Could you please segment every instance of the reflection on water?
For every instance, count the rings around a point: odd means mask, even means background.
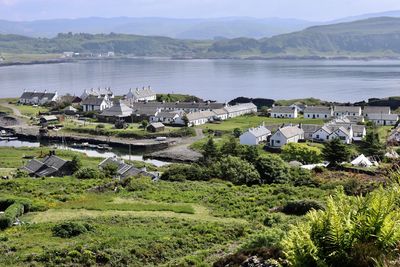
[[[114,157],[116,156],[126,160],[140,161],[152,164],[158,167],[164,166],[169,164],[168,162],[160,161],[159,160],[143,159],[143,153],[136,152],[136,154],[132,155],[123,150],[113,149],[113,152],[108,151],[106,152],[90,149],[82,149],[72,148],[64,146],[58,145],[54,145],[58,149],[68,150],[72,151],[82,153],[90,157],[106,158],[110,157]],[[42,145],[38,142],[32,142],[17,140],[11,141],[0,141],[0,147],[39,147]]]

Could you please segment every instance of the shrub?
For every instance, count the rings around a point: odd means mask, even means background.
[[[306,169],[296,167],[292,167],[291,169],[290,167],[290,175],[291,183],[296,186],[309,186],[315,183],[313,182],[311,171],[310,171]]]
[[[268,213],[265,218],[263,222],[264,225],[268,227],[272,227],[276,224],[278,224],[282,222],[283,220],[283,218],[281,214],[277,213]]]
[[[79,179],[97,179],[104,178],[104,175],[97,169],[85,167],[83,168],[82,168],[78,171],[75,173],[75,177]]]
[[[89,231],[93,231],[94,229],[91,225],[87,223],[69,222],[63,222],[63,223],[55,225],[52,229],[53,236],[64,238],[69,238],[73,237],[78,236]]]
[[[330,162],[332,166],[336,166],[341,163],[349,160],[351,154],[348,145],[344,144],[340,139],[334,139],[324,144],[324,147],[322,151],[324,159],[329,162]]]
[[[322,160],[322,156],[321,151],[320,149],[316,147],[312,147],[306,144],[302,143],[289,143],[282,148],[282,152],[281,155],[284,160],[289,161],[298,161],[304,164],[311,164],[320,162]]]
[[[400,220],[398,206],[398,198],[400,191],[397,185],[387,189],[379,189],[369,194],[365,197],[347,197],[341,189],[334,197],[329,197],[326,210],[312,211],[307,215],[308,221],[295,226],[288,234],[282,242],[285,254],[292,266],[358,266],[362,267],[373,266],[378,262],[389,261],[399,256],[396,248],[400,241]]]
[[[256,184],[260,184],[260,176],[259,174],[253,165],[237,157],[228,156],[221,159],[221,161],[217,162],[212,166],[212,170],[213,176],[226,180],[238,185],[243,184],[249,185]]]
[[[24,212],[24,205],[20,203],[14,203],[7,208],[4,213],[0,215],[0,229],[4,229],[10,227],[15,221],[17,217],[21,216]]]
[[[258,172],[260,174],[261,180],[264,183],[272,184],[273,183],[279,183],[277,184],[287,183],[290,179],[290,169],[288,165],[278,156],[274,155],[270,155],[264,156],[258,158],[255,165]]]
[[[162,180],[175,181],[194,180],[192,181],[201,180],[209,180],[210,178],[210,171],[206,168],[208,167],[203,167],[196,164],[187,165],[183,164],[176,164],[169,166],[169,168],[162,174],[161,178]]]
[[[286,233],[282,230],[278,228],[269,228],[271,229],[267,229],[260,233],[254,235],[250,237],[246,243],[242,246],[242,249],[247,250],[251,249],[264,248],[262,247],[267,248],[278,247],[280,242]]]
[[[80,159],[77,155],[74,155],[71,161],[70,166],[70,168],[74,174],[76,172],[82,167],[82,163]]]
[[[287,204],[283,206],[282,211],[284,213],[290,215],[304,215],[310,211],[313,210],[319,210],[323,209],[323,207],[320,203],[313,200],[299,200],[301,201],[296,201],[288,202]]]
[[[26,171],[18,169],[13,176],[15,178],[24,178],[29,177],[29,173]]]
[[[108,164],[102,168],[102,172],[105,177],[110,178],[111,178],[117,175],[118,167],[118,165],[116,164],[111,163],[109,164]]]
[[[103,124],[98,124],[97,126],[96,124],[96,129],[104,129],[105,127],[105,125]]]

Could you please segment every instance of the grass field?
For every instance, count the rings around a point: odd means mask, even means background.
[[[264,123],[267,125],[288,123],[299,124],[299,123],[308,124],[315,124],[322,125],[325,121],[318,119],[306,119],[302,118],[290,119],[274,118],[255,116],[239,116],[241,117],[232,118],[227,120],[220,123],[216,123],[212,124],[208,123],[200,126],[201,128],[206,130],[210,129],[215,131],[216,130],[230,132],[237,128],[241,128],[239,129],[245,130],[249,128],[258,126]]]

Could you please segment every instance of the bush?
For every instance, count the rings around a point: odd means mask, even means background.
[[[260,184],[260,176],[259,174],[253,165],[237,157],[227,156],[220,161],[215,163],[212,167],[212,172],[213,176],[229,181],[237,185],[245,184],[247,185]]]
[[[187,165],[181,164],[175,164],[170,166],[169,167],[162,175],[161,178],[162,180],[175,181],[179,181],[190,180],[194,181],[199,180],[207,180],[211,179],[210,172],[207,168],[208,167],[203,167],[196,164]]]
[[[102,173],[97,169],[85,167],[86,168],[81,168],[80,170],[75,173],[75,177],[79,179],[99,179],[104,178],[104,174]]]
[[[320,149],[316,147],[312,147],[306,144],[298,143],[289,143],[282,148],[282,152],[281,155],[284,160],[289,161],[298,161],[304,164],[310,164],[319,163],[322,159],[322,154]]]
[[[271,229],[267,229],[262,232],[255,235],[251,236],[248,240],[242,247],[242,249],[247,250],[251,249],[266,248],[278,247],[280,242],[286,233],[282,230],[278,228],[269,228]]]
[[[118,165],[113,163],[109,163],[111,164],[108,164],[102,168],[102,173],[105,177],[110,178],[116,177],[118,169]]]
[[[299,200],[301,201],[296,201],[288,202],[287,204],[283,206],[282,211],[284,213],[290,215],[296,215],[300,216],[305,214],[312,210],[319,210],[323,209],[323,206],[319,203],[315,201],[311,200]]]
[[[310,171],[306,169],[296,167],[292,167],[291,169],[290,167],[290,175],[291,183],[296,186],[309,186],[314,184],[314,180],[313,182],[311,171]]]
[[[91,225],[87,223],[69,222],[64,222],[62,223],[54,226],[52,229],[53,236],[64,238],[69,238],[73,237],[78,236],[89,231],[93,231],[95,229]]]
[[[98,124],[97,126],[96,124],[96,129],[104,129],[105,127],[105,125],[103,124]]]
[[[355,198],[346,196],[342,190],[338,192],[335,197],[329,197],[325,211],[311,211],[307,216],[308,222],[302,223],[293,228],[282,242],[284,253],[292,266],[354,266],[365,267],[374,266],[378,262],[390,261],[399,257],[397,248],[400,241],[400,221],[398,204],[400,190],[397,185],[387,189],[379,189],[364,197]]]
[[[264,225],[268,227],[272,227],[277,224],[282,223],[280,222],[284,221],[282,215],[278,213],[268,213],[263,222]]]
[[[278,184],[287,183],[290,179],[290,169],[288,165],[278,156],[274,155],[269,155],[267,156],[263,156],[258,158],[255,165],[263,183],[269,183],[267,184],[278,183]]]
[[[0,215],[0,229],[4,229],[10,227],[15,221],[17,217],[21,216],[24,212],[24,205],[20,203],[14,203],[7,208],[4,213]]]

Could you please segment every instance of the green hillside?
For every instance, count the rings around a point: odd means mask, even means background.
[[[54,54],[69,51],[84,53],[101,53],[113,51],[120,55],[177,57],[194,58],[238,58],[315,57],[387,57],[400,56],[400,18],[381,17],[352,22],[321,26],[314,26],[302,31],[257,40],[249,38],[224,39],[216,41],[199,41],[175,39],[166,37],[130,35],[126,34],[70,34],[59,34],[54,38],[34,38],[15,35],[0,35],[0,53]]]

